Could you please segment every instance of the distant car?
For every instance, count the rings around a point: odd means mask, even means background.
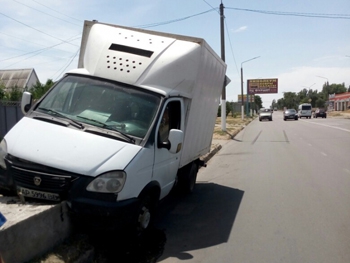
[[[298,120],[298,116],[296,110],[294,109],[286,109],[283,113],[283,118],[285,122],[288,119]]]
[[[268,108],[261,108],[259,111],[259,121],[262,121],[264,119],[269,119],[267,120],[272,121],[272,110]]]
[[[316,109],[313,115],[314,118],[316,118],[320,117],[325,118],[327,117],[327,113],[326,113],[325,109]]]

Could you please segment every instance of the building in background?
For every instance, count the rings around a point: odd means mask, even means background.
[[[5,88],[5,92],[11,92],[12,87],[16,87],[22,91],[28,90],[39,81],[38,77],[34,69],[30,69],[16,69],[4,70],[0,70],[0,86],[2,86]]]
[[[350,109],[350,92],[344,92],[346,93],[334,94],[329,94],[329,97],[328,110],[343,111]]]

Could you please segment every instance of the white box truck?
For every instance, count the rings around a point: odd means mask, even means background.
[[[177,183],[185,192],[191,192],[195,184],[198,168],[203,164],[200,157],[210,151],[213,131],[217,114],[220,96],[225,80],[226,65],[203,39],[106,24],[95,21],[85,21],[81,46],[78,68],[67,72],[39,101],[32,105],[31,93],[23,93],[21,108],[26,115],[5,135],[0,147],[0,189],[15,192],[25,198],[43,199],[58,202],[65,200],[73,214],[82,215],[92,221],[123,222],[134,223],[141,229],[147,228],[157,202],[168,194]]]

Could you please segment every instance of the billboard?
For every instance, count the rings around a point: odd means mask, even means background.
[[[278,79],[276,78],[272,79],[255,79],[247,80],[248,90],[248,94],[261,94],[278,93]]]
[[[252,102],[254,102],[254,96],[252,95],[249,96],[249,101]],[[246,102],[247,102],[247,96],[245,93],[243,96],[243,101]],[[241,102],[242,100],[242,96],[240,95],[238,95],[238,102]]]

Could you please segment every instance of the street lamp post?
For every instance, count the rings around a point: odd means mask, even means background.
[[[327,85],[329,85],[329,81],[328,78],[321,76],[315,76],[321,78],[328,80],[327,81]]]
[[[314,84],[313,84],[310,86],[301,86],[309,89],[316,84],[315,82]]]
[[[243,91],[243,64],[249,61],[259,58],[261,56],[257,56],[257,57],[252,58],[248,60],[242,62],[241,65],[241,111],[242,121],[244,118],[244,99],[243,94],[244,96]],[[246,103],[247,107],[247,117],[248,115],[248,97],[249,99],[248,92],[248,84],[247,86],[247,105]]]
[[[316,84],[317,83],[314,83],[310,86],[301,86],[307,88],[309,91],[310,88]],[[312,99],[311,100],[310,96],[309,94],[309,98],[308,102],[311,103]]]

